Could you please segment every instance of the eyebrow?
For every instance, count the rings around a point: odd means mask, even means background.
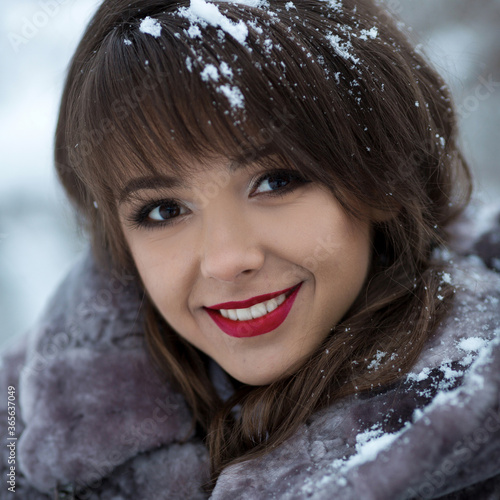
[[[154,175],[152,176],[146,176],[135,178],[129,181],[121,191],[119,198],[119,204],[125,203],[135,191],[151,189],[152,190],[160,188],[172,188],[185,187],[186,183],[177,177],[161,175]],[[254,158],[253,162],[245,160],[237,161],[232,161],[226,166],[231,174],[240,169],[246,168],[253,163],[256,163]]]
[[[141,190],[164,188],[171,188],[182,187],[185,183],[177,177],[158,175],[148,176],[135,178],[129,181],[121,191],[119,198],[119,204],[126,202],[134,192]]]

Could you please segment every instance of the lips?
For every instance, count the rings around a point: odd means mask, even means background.
[[[233,301],[218,304],[205,308],[210,317],[223,332],[233,337],[241,338],[257,336],[267,333],[275,329],[283,323],[288,315],[292,307],[302,283],[286,289],[268,294],[260,295],[244,301]],[[252,315],[260,317],[252,318]]]
[[[266,301],[279,296],[280,295],[291,291],[299,285],[295,285],[292,287],[279,291],[267,294],[259,295],[243,301],[235,301],[227,302],[209,306],[209,309],[234,309],[247,308],[259,303]]]

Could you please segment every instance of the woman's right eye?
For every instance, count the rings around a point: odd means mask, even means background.
[[[174,202],[163,202],[155,207],[148,213],[147,218],[151,221],[163,222],[168,221],[186,213],[186,209],[178,204]]]
[[[161,201],[157,200],[146,204],[131,214],[128,218],[132,227],[139,228],[149,228],[153,229],[162,227],[166,225],[170,225],[182,220],[181,217],[190,211],[182,204],[174,200],[167,200]]]

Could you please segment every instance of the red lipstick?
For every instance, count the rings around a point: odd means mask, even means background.
[[[208,309],[239,309],[248,308],[254,305],[271,299],[277,297],[282,294],[291,291],[298,285],[294,285],[294,286],[280,291],[274,292],[253,297],[249,299],[242,301],[234,301],[222,303],[214,305],[208,307]]]
[[[292,307],[302,283],[287,289],[254,297],[246,300],[237,302],[235,301],[218,304],[205,308],[210,317],[223,332],[233,337],[242,338],[257,336],[267,333],[275,329],[283,323],[288,315]],[[271,312],[259,318],[243,321],[236,321],[222,316],[219,309],[237,309],[248,308],[254,305],[271,299],[277,297],[283,293],[288,294],[284,302]]]

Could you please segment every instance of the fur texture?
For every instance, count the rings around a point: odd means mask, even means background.
[[[448,253],[436,257],[451,262],[442,280],[451,280],[456,290],[455,305],[411,371],[399,384],[349,398],[314,415],[291,439],[262,458],[227,468],[218,480],[212,499],[351,499],[376,500],[420,498],[473,499],[500,499],[500,275],[486,268],[482,258],[466,254],[479,253],[490,267],[495,268],[499,256],[498,226],[465,243],[458,226],[460,255]],[[195,499],[208,497],[201,486],[208,477],[208,455],[203,443],[192,433],[190,413],[182,397],[172,389],[148,358],[140,328],[140,295],[130,276],[100,272],[88,254],[73,270],[49,304],[46,315],[24,340],[3,355],[2,388],[13,384],[18,392],[16,493],[13,497],[3,485],[0,497],[33,500],[53,498],[56,490],[69,492],[67,498],[104,499]],[[6,397],[0,403],[0,430],[6,436]],[[225,380],[223,372],[214,364],[213,377],[223,393]],[[372,363],[373,370],[392,353],[377,353]],[[2,478],[7,473],[7,449],[2,447]]]

